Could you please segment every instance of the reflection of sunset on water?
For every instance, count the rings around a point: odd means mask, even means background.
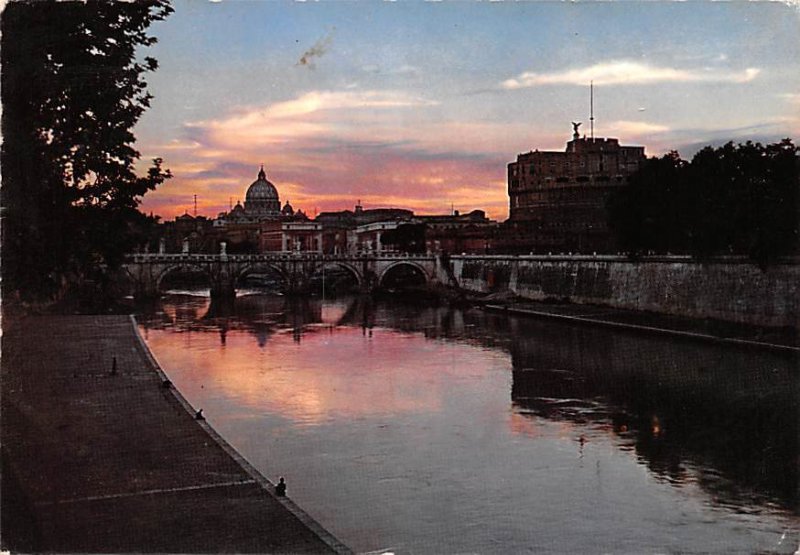
[[[509,428],[512,433],[526,436],[531,438],[535,438],[544,434],[538,421],[522,414],[515,410],[510,412],[509,417]]]
[[[796,495],[796,429],[788,415],[796,415],[797,378],[787,357],[725,350],[721,347],[485,313],[479,310],[396,302],[360,296],[331,299],[249,295],[238,297],[233,307],[217,306],[201,296],[164,297],[159,309],[140,318],[147,343],[179,391],[233,447],[265,475],[286,477],[290,496],[357,552],[391,549],[398,553],[614,552],[624,543],[628,552],[701,552],[714,542],[733,552],[773,551],[781,537],[796,538],[792,509]],[[563,535],[564,520],[577,523],[573,534]],[[735,461],[723,456],[735,450]]]
[[[321,322],[327,324],[338,324],[339,322],[346,313],[349,305],[345,302],[330,302],[322,304],[321,309]]]
[[[192,296],[191,301],[183,304],[173,303],[165,303],[163,306],[164,316],[173,322],[193,322],[198,320],[204,316],[208,311],[210,304],[210,298],[203,296]]]
[[[255,342],[252,333],[240,330],[228,331],[224,347],[215,334],[192,334],[192,363],[180,388],[191,398],[195,389],[213,384],[222,393],[254,409],[277,413],[289,419],[311,425],[322,423],[334,415],[352,417],[393,415],[406,412],[434,412],[440,409],[453,381],[461,374],[471,375],[485,373],[486,363],[445,342],[425,340],[420,334],[402,334],[377,328],[366,333],[360,328],[313,326],[306,329],[300,346],[295,342],[290,329],[282,328],[271,335],[261,351],[254,355]],[[161,330],[149,330],[147,340],[168,375],[187,355],[183,350],[174,351],[172,333]],[[323,309],[323,319],[344,311],[343,307],[333,305]],[[451,365],[442,368],[440,362],[443,358],[453,360]],[[366,351],[370,356],[353,356],[357,351]]]

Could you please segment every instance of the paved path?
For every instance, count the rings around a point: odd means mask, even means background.
[[[185,400],[173,388],[164,386],[162,374],[139,337],[132,320],[125,316],[51,316],[27,318],[6,326],[2,344],[2,429],[4,494],[3,543],[21,539],[18,549],[57,552],[202,552],[325,553],[350,551],[287,499],[273,496],[270,484],[214,433],[205,421],[195,420]],[[117,374],[112,376],[112,356],[117,358]]]

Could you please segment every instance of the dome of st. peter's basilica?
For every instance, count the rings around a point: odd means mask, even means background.
[[[246,193],[245,204],[245,209],[249,214],[268,215],[279,215],[281,208],[278,193],[276,188],[271,182],[267,180],[265,172],[262,166],[255,181],[250,185]]]

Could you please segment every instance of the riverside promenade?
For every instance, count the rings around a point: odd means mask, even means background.
[[[200,419],[166,379],[139,336],[132,318],[125,316],[41,316],[4,323],[2,362],[3,548],[16,552],[147,553],[347,553],[351,552],[287,498],[276,497],[270,484]]]

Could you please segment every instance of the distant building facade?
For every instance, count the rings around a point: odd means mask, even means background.
[[[288,201],[281,207],[277,187],[268,180],[262,165],[255,181],[247,188],[244,203],[238,202],[227,212],[223,212],[213,219],[185,214],[160,226],[159,252],[172,253],[185,252],[220,253],[224,242],[227,254],[278,252],[312,252],[322,254],[353,254],[401,251],[411,247],[408,227],[414,228],[412,234],[414,252],[490,252],[497,223],[488,219],[481,209],[461,215],[458,211],[445,215],[416,215],[410,210],[395,208],[364,209],[359,201],[353,210],[322,212],[313,221],[300,210],[295,211]]]
[[[426,251],[431,252],[468,253],[490,253],[494,251],[494,244],[497,227],[497,222],[489,219],[483,210],[474,210],[466,214],[461,214],[455,209],[451,215],[417,215],[415,219],[426,226]]]
[[[315,221],[321,224],[323,229],[324,252],[328,254],[381,252],[393,249],[384,243],[382,239],[385,233],[413,220],[415,215],[412,211],[398,208],[386,208],[364,209],[359,202],[353,210],[345,210],[333,212],[322,212],[316,217]]]
[[[621,146],[616,138],[588,138],[579,136],[578,124],[574,124],[573,139],[567,143],[565,151],[533,151],[518,155],[516,161],[508,164],[509,219],[506,224],[500,248],[507,251],[556,252],[614,252],[616,248],[607,221],[605,202],[610,192],[626,184],[630,175],[637,171],[645,159],[644,146]]]
[[[317,222],[307,220],[303,221],[292,221],[281,223],[281,230],[282,242],[280,250],[284,252],[292,251],[295,252],[313,252],[323,254],[323,242],[322,225]]]

